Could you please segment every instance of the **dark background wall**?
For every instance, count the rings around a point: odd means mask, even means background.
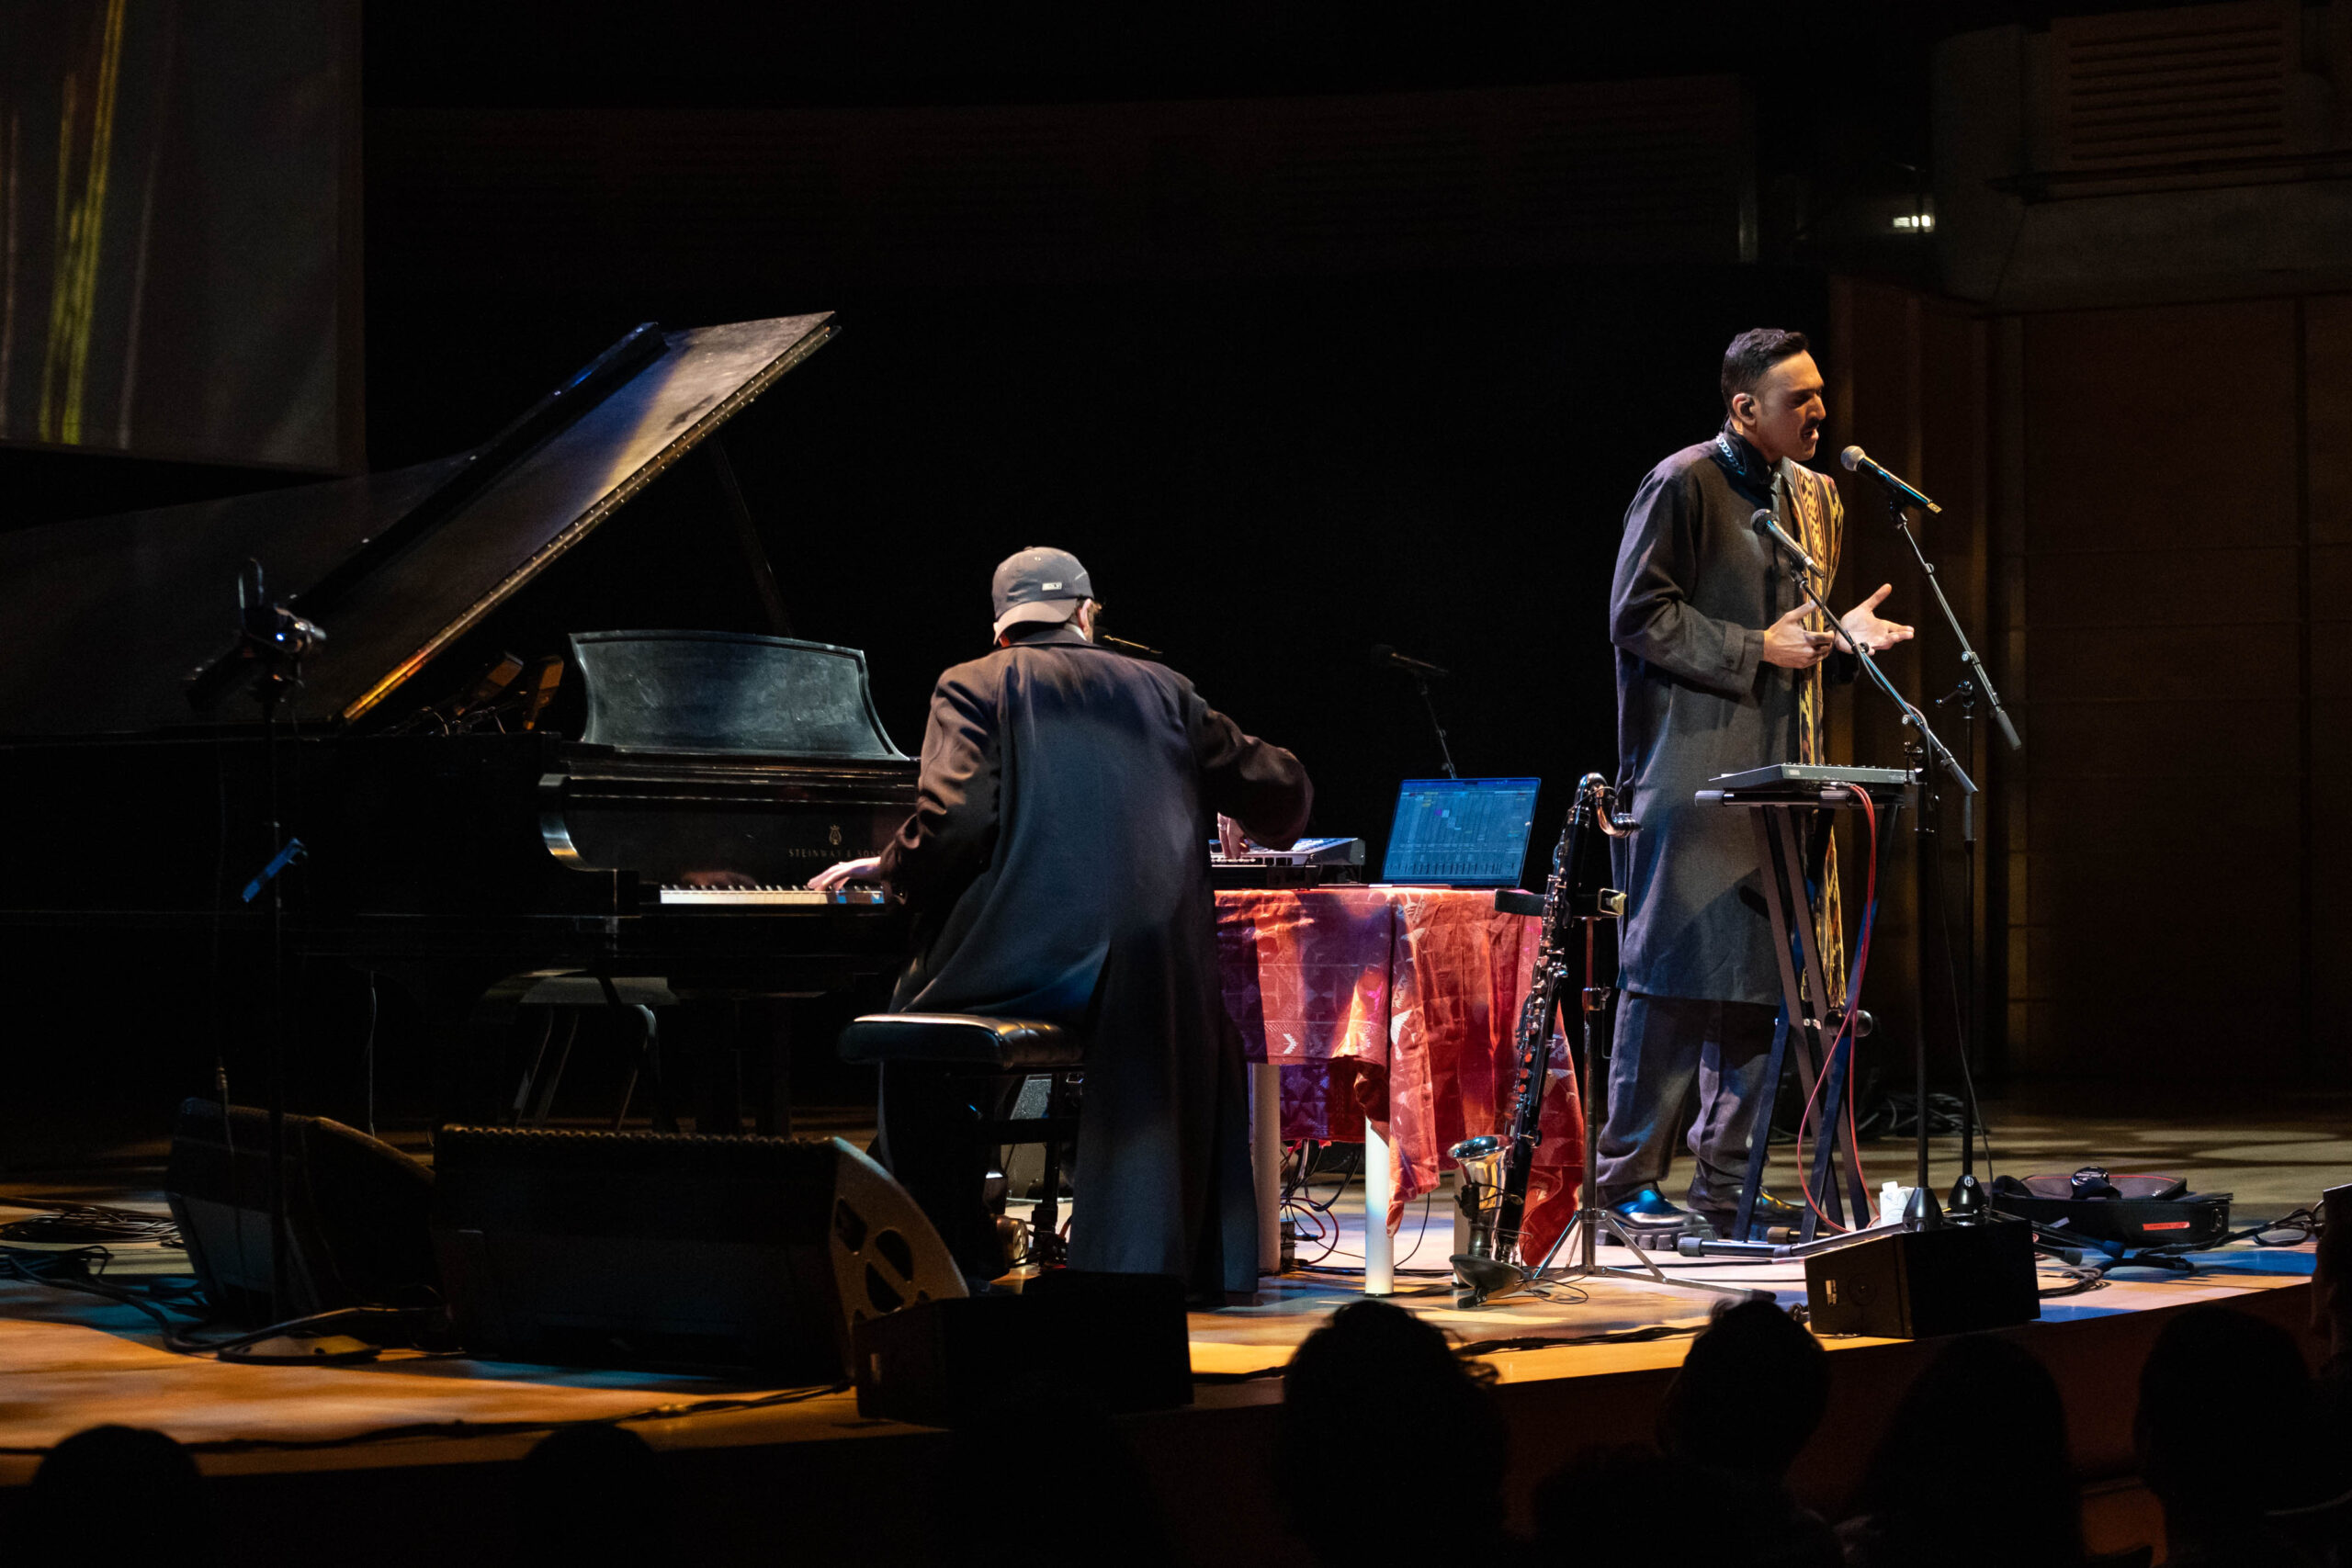
[[[2190,304],[1994,314],[1883,288],[1840,287],[1839,313],[1856,347],[1840,364],[1871,410],[1856,434],[1921,479],[1949,513],[1923,529],[2029,742],[2018,755],[1979,746],[1984,801],[1974,868],[1985,889],[1974,944],[1988,1054],[2007,1072],[2139,1084],[2190,1077],[2222,1083],[2342,1080],[2352,1028],[2335,976],[2346,958],[2343,881],[2352,861],[2326,798],[2345,726],[2326,674],[2344,640],[2345,468],[2352,459],[2346,296],[2330,294]],[[1894,662],[1912,691],[1945,694],[1961,671],[1934,637]],[[1850,729],[1859,756],[1898,745],[1882,713],[1855,697]],[[1881,919],[1899,973],[1917,903],[1902,884]],[[1857,534],[1859,560],[1900,572],[1900,544],[1882,525]],[[1955,894],[1967,860],[1946,861]]]

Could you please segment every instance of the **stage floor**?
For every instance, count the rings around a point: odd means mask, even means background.
[[[850,1393],[752,1387],[717,1379],[580,1371],[400,1352],[349,1369],[242,1367],[170,1352],[135,1311],[19,1281],[0,1285],[0,1486],[22,1483],[49,1446],[102,1421],[160,1428],[196,1448],[203,1472],[277,1508],[398,1503],[403,1484],[494,1497],[514,1462],[556,1424],[626,1419],[715,1500],[734,1496],[747,1476],[797,1475],[802,1502],[790,1524],[754,1509],[717,1529],[746,1550],[856,1540],[872,1561],[921,1559],[918,1527],[890,1548],[873,1535],[874,1503],[897,1495],[904,1520],[922,1517],[922,1483],[941,1435],[859,1416]],[[1577,1449],[1645,1437],[1666,1383],[1713,1302],[1710,1296],[1610,1280],[1457,1311],[1442,1272],[1453,1230],[1442,1194],[1423,1219],[1416,1203],[1398,1237],[1396,1303],[1439,1325],[1493,1368],[1513,1432],[1516,1495]],[[2099,1290],[2045,1302],[2042,1321],[2011,1330],[2055,1370],[2066,1393],[2079,1468],[2093,1483],[2093,1536],[2103,1546],[2148,1538],[2148,1506],[2129,1482],[2131,1388],[2148,1344],[2174,1309],[2227,1299],[2300,1328],[2307,1309],[2310,1249],[2239,1246],[2201,1257],[2196,1274],[2118,1269]],[[1268,1282],[1259,1304],[1191,1319],[1196,1404],[1122,1423],[1187,1540],[1204,1509],[1283,1539],[1268,1472],[1280,1368],[1306,1335],[1362,1290],[1358,1276],[1304,1269]],[[2182,1171],[2199,1188],[2237,1190],[2239,1224],[2290,1210],[2352,1169],[2352,1142],[2316,1122],[2211,1118],[2195,1126],[2012,1115],[1996,1120],[2002,1170],[2067,1169],[2083,1163]],[[1829,1337],[1837,1386],[1830,1424],[1839,1440],[1815,1443],[1792,1479],[1803,1497],[1834,1511],[1898,1393],[1935,1344]],[[122,1168],[92,1178],[9,1183],[20,1197],[118,1203],[163,1213],[153,1170]],[[1785,1303],[1804,1300],[1803,1264],[1660,1258],[1669,1274],[1770,1290]],[[1329,1207],[1340,1226],[1327,1268],[1361,1258],[1361,1188],[1349,1188]],[[117,1248],[113,1275],[173,1270],[177,1256],[138,1246]],[[1866,1147],[1872,1179],[1908,1162],[1909,1145]],[[1222,1527],[1187,1560],[1214,1561]]]

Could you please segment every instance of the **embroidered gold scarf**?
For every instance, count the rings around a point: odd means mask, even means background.
[[[1788,478],[1786,490],[1798,539],[1822,567],[1823,580],[1816,589],[1825,603],[1831,603],[1827,588],[1836,579],[1842,536],[1842,502],[1833,480],[1791,462],[1781,470]],[[1826,846],[1817,906],[1819,925],[1817,933],[1830,1007],[1843,1007],[1846,984],[1842,909],[1835,839]],[[1827,763],[1825,665],[1817,664],[1799,676],[1798,761],[1809,764]],[[1817,611],[1806,622],[1812,629],[1826,633],[1835,629]]]

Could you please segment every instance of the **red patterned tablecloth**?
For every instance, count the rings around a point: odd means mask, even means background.
[[[1250,1058],[1281,1066],[1283,1137],[1356,1140],[1371,1121],[1395,1148],[1398,1176],[1387,1224],[1393,1234],[1408,1204],[1436,1188],[1445,1150],[1463,1137],[1501,1130],[1509,1116],[1513,1039],[1539,937],[1533,918],[1496,913],[1491,891],[1351,886],[1285,891],[1226,890],[1216,894],[1221,976],[1227,1011],[1242,1033]],[[1522,1247],[1540,1255],[1568,1219],[1582,1163],[1581,1121],[1566,1043],[1555,1029]]]

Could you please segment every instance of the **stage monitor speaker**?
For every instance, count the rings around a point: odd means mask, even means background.
[[[1184,1283],[1173,1276],[1053,1270],[1032,1279],[1022,1292],[931,1303],[857,1325],[855,1375],[861,1415],[956,1427],[1020,1411],[1045,1412],[1074,1404],[1109,1414],[1181,1406],[1193,1401]]]
[[[436,1134],[433,1235],[459,1340],[471,1354],[594,1367],[740,1368],[796,1381],[831,1382],[845,1375],[853,1325],[924,1301],[964,1296],[965,1285],[933,1226],[908,1194],[875,1162],[842,1141],[451,1126]]]
[[[427,1224],[433,1176],[427,1167],[373,1137],[323,1117],[283,1116],[286,1229],[288,1246],[289,1316],[357,1305],[431,1307],[440,1297]],[[198,1097],[181,1105],[165,1179],[166,1195],[208,1304],[218,1317],[247,1326],[269,1324],[275,1253],[269,1221],[270,1119],[263,1109],[237,1107]]]
[[[1995,1328],[2034,1320],[2040,1315],[2032,1227],[2013,1221],[1989,1220],[1983,1223],[1891,1233],[1811,1256],[1805,1261],[1811,1326],[1817,1332],[1891,1338],[1917,1338]]]

